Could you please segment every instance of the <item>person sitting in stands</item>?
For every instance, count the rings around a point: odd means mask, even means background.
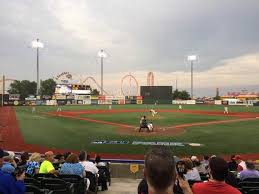
[[[85,178],[85,172],[84,168],[79,162],[78,156],[77,155],[72,153],[73,154],[71,154],[67,157],[66,161],[62,166],[60,170],[60,174],[73,174],[78,175],[83,178],[84,176]]]
[[[35,175],[35,174],[39,173],[40,164],[41,160],[42,159],[40,154],[38,153],[33,153],[30,157],[27,163],[26,175],[27,174],[31,176]]]
[[[193,168],[193,164],[191,160],[192,159],[187,158],[183,158],[182,161],[184,161],[187,171],[186,175],[185,173],[184,176],[185,180],[195,180],[200,181],[201,179],[198,171],[194,166]]]
[[[235,155],[233,155],[231,156],[231,160],[232,161],[228,162],[228,165],[229,171],[237,171],[238,165],[234,158],[235,158]]]
[[[259,171],[256,170],[254,162],[250,160],[249,159],[246,163],[246,165],[247,169],[240,172],[240,177],[241,181],[242,181],[247,178],[259,178]]]
[[[79,155],[79,161],[81,162],[79,162],[84,168],[84,170],[90,172],[94,174],[98,174],[98,169],[94,163],[88,160],[87,159],[87,153],[85,151],[81,151]]]
[[[43,173],[47,174],[49,173],[57,175],[58,173],[58,171],[56,171],[52,163],[53,163],[54,159],[54,155],[52,151],[49,151],[45,153],[45,160],[41,163],[39,173]]]
[[[101,161],[101,158],[98,154],[95,159],[95,163],[97,167],[100,166],[106,166],[106,163]]]
[[[243,161],[240,155],[237,155],[233,158],[237,163],[238,164],[237,171],[240,172],[243,170],[246,170],[247,169],[245,161]]]
[[[21,159],[19,163],[18,162],[17,166],[25,166],[26,165],[28,160],[29,160],[29,153],[27,152],[23,152],[21,155]]]
[[[8,153],[8,156],[5,156],[3,157],[4,161],[2,166],[1,169],[3,172],[11,174],[15,172],[15,169],[17,166],[14,160],[14,158],[12,154],[10,156],[10,153]]]
[[[15,174],[15,176],[12,175],[8,173],[4,173],[1,169],[0,172],[0,193],[3,194],[24,194],[25,192],[25,187],[24,182],[25,174],[24,172]],[[1,148],[0,151],[0,167],[2,167],[3,163],[3,157],[10,155],[6,152],[4,152]]]
[[[164,146],[160,146],[152,148],[146,155],[145,158],[144,174],[146,182],[147,180],[148,190],[149,194],[170,194],[174,193],[173,189],[175,182],[179,182],[178,183],[182,190],[184,194],[192,194],[192,192],[188,183],[188,182],[179,177],[178,177],[176,181],[176,168],[175,164],[174,157],[170,149]]]
[[[210,178],[208,182],[199,183],[195,183],[192,187],[192,190],[194,194],[241,194],[241,192],[237,189],[225,183],[225,180],[228,174],[228,167],[227,162],[223,159],[218,157],[214,157],[210,159],[209,164],[209,170]]]

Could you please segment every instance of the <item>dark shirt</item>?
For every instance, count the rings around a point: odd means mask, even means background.
[[[234,161],[230,161],[228,164],[229,171],[237,171],[238,164]]]

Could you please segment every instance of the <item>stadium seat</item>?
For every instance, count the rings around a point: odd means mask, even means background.
[[[86,179],[87,177],[90,181],[90,183],[89,190],[92,192],[97,193],[98,189],[98,179],[97,175],[93,174],[92,172],[86,171]]]
[[[25,192],[26,190],[25,194],[50,194],[53,192],[49,192],[51,191],[45,189],[41,189],[38,187],[34,185],[29,185],[25,184]]]
[[[259,182],[259,178],[247,178],[242,181],[243,182]]]
[[[43,186],[45,189],[49,189],[50,191],[54,191],[54,193],[58,192],[62,192],[61,191],[65,194],[70,194],[74,193],[74,185],[63,180],[58,178],[43,178],[41,181],[42,188]]]
[[[259,188],[257,189],[252,189],[247,192],[247,194],[259,194]]]
[[[27,185],[33,185],[38,187],[42,187],[41,186],[40,180],[39,182],[38,180],[34,178],[30,178],[26,177],[24,180],[24,183]]]
[[[238,183],[238,188],[240,188],[245,192],[247,192],[253,189],[259,189],[259,182],[241,181],[243,182]]]
[[[44,178],[56,178],[58,177],[53,174],[49,174],[40,173],[36,174],[32,177],[38,180],[40,180]]]
[[[86,190],[86,184],[85,179],[81,177],[78,175],[64,174],[62,174],[57,177],[67,182],[74,184],[74,189],[76,194],[84,194]]]

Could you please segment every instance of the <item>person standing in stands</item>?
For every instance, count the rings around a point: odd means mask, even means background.
[[[210,159],[209,164],[209,170],[210,178],[208,182],[199,183],[195,183],[192,187],[192,190],[194,194],[241,194],[241,192],[237,189],[229,185],[225,182],[225,180],[228,175],[228,166],[227,162],[223,159],[218,157],[214,157]]]
[[[173,189],[175,182],[178,182],[183,192],[183,194],[192,194],[192,192],[188,182],[179,177],[177,179],[176,176],[176,167],[173,154],[172,153],[170,149],[164,146],[158,146],[160,147],[155,147],[153,148],[146,154],[145,159],[144,175],[147,182],[149,194],[170,194],[174,193]]]
[[[56,171],[52,163],[53,163],[54,159],[54,153],[51,151],[49,151],[45,153],[45,159],[40,166],[40,168],[39,173],[43,173],[48,174],[48,173],[52,174],[56,174],[57,176],[58,172],[59,171]]]
[[[0,193],[3,194],[24,194],[25,192],[25,187],[24,182],[25,174],[24,172],[20,173],[18,173],[14,176],[8,173],[4,173],[4,172],[0,170]],[[3,158],[4,156],[8,156],[9,154],[1,149],[0,150],[0,167],[2,167],[3,163]]]
[[[231,160],[232,161],[228,162],[228,165],[229,171],[237,171],[238,164],[237,163],[234,158],[235,158],[235,155],[233,155],[231,156]]]
[[[233,159],[237,162],[238,166],[237,167],[237,171],[240,172],[243,170],[246,170],[247,169],[245,161],[243,161],[241,156],[240,155],[236,155]]]

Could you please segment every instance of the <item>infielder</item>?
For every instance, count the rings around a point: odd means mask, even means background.
[[[182,110],[182,105],[180,104],[178,108],[180,110]]]
[[[158,113],[159,112],[157,112],[153,109],[150,110],[150,111],[153,117]]]

